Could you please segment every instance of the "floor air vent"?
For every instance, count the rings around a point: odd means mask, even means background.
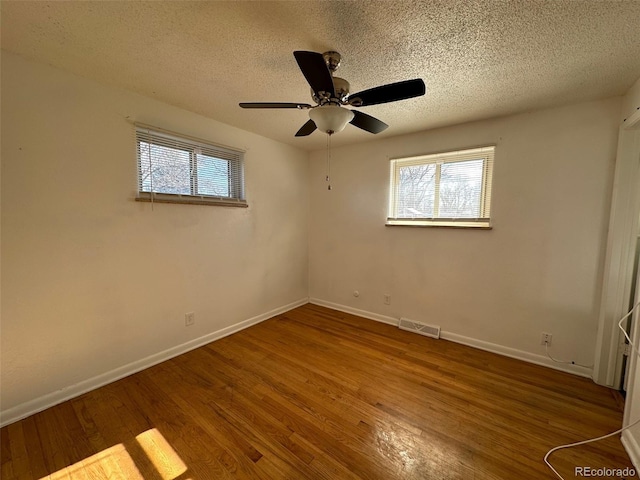
[[[429,325],[404,318],[400,318],[398,326],[400,329],[409,331],[423,335],[433,338],[439,339],[440,335],[440,327],[438,326]]]

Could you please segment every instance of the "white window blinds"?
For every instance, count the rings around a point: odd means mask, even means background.
[[[141,125],[136,125],[136,136],[138,171],[138,200],[147,201],[216,204],[246,206],[244,191],[243,152],[236,150],[211,144],[204,141]]]

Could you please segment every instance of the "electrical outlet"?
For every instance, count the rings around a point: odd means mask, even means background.
[[[190,326],[194,324],[195,322],[195,314],[194,312],[190,312],[185,314],[185,326]]]
[[[543,332],[541,335],[541,339],[540,344],[550,346],[552,342],[552,334]]]
[[[384,304],[386,305],[390,305],[391,301],[391,295],[389,294],[385,294],[384,297]]]

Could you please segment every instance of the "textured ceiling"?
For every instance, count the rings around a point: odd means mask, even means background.
[[[365,112],[382,120],[391,126],[377,138],[557,105],[624,94],[640,75],[640,1],[521,0],[509,1],[472,0],[414,1],[311,1],[307,2],[59,1],[1,1],[2,49],[91,78],[124,88],[303,149],[324,148],[326,136],[318,132],[301,139],[293,135],[308,118],[306,110],[245,110],[238,107],[239,101],[311,102],[309,89],[292,55],[293,50],[338,51],[344,56],[337,75],[349,80],[352,92],[420,76],[428,86],[426,97],[361,108]],[[361,142],[375,137],[350,125],[332,138],[333,145]]]

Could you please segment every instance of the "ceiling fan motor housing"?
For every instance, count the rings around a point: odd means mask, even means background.
[[[322,92],[327,94],[321,98],[311,89],[311,95],[313,100],[320,105],[328,103],[336,103],[345,104],[347,100],[349,94],[350,86],[349,82],[342,78],[333,76],[332,78],[335,91],[335,97],[332,97],[331,93],[327,92]]]
[[[327,51],[322,54],[326,64],[328,68],[332,73],[339,68],[341,61],[341,56],[338,52],[334,51]]]

